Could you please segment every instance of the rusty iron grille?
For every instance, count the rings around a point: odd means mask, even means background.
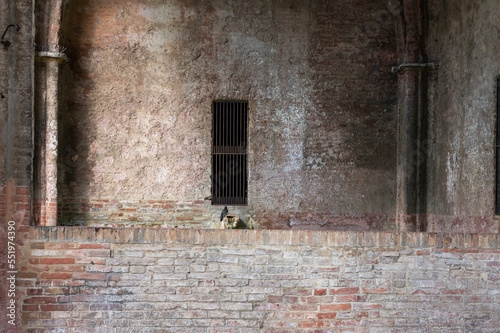
[[[496,122],[497,120],[496,129],[496,148],[495,157],[496,161],[495,192],[495,215],[500,215],[500,79],[497,79],[497,93],[496,116]]]
[[[248,180],[247,155],[248,119],[248,102],[244,101],[214,101],[212,106],[213,112],[213,133],[212,162],[212,205],[247,205]]]

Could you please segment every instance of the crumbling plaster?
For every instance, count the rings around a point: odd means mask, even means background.
[[[428,208],[429,218],[429,231],[466,232],[470,231],[483,232],[498,232],[498,221],[493,220],[494,211],[495,155],[496,83],[500,70],[500,44],[499,40],[500,18],[500,3],[496,1],[454,1],[432,0],[430,4],[430,34],[428,40],[428,49],[430,58],[439,60],[440,70],[432,76],[429,110]]]
[[[249,210],[264,227],[334,227],[339,220],[360,219],[360,229],[380,228],[383,222],[393,217],[395,206],[396,77],[389,69],[397,62],[393,19],[385,2],[371,1],[362,4],[339,1],[259,1],[250,3],[243,1],[152,1],[144,2],[107,0],[66,2],[63,12],[63,45],[72,62],[63,68],[60,137],[60,198],[79,198],[133,200],[164,199],[188,202],[209,197],[211,186],[211,102],[216,99],[243,99],[250,102],[249,168]],[[308,222],[318,218],[324,222]]]

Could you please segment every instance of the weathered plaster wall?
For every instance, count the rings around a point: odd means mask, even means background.
[[[494,159],[496,96],[496,79],[500,73],[500,3],[494,0],[484,1],[455,1],[434,0],[430,2],[430,31],[428,51],[430,60],[439,60],[440,70],[434,75],[431,87],[429,116],[429,166],[428,197],[429,231],[466,232],[472,230],[476,232],[498,232],[498,222],[493,220],[494,208],[494,176],[495,168]]]
[[[30,13],[32,9],[30,1],[19,1],[14,3],[2,3],[0,19],[2,35],[9,24],[16,24],[20,26],[20,30],[16,32],[13,26],[8,30],[4,38],[12,43],[8,48],[1,44],[0,51],[0,106],[1,110],[0,117],[0,185],[5,186],[9,180],[15,180],[16,186],[30,186],[31,175],[32,141],[31,137],[32,115],[32,68],[31,64],[33,60],[32,43],[32,17]]]
[[[4,33],[6,27],[11,24],[16,24],[20,26],[18,33],[11,26],[4,38],[12,43],[7,48],[0,44],[0,194],[0,332],[17,332],[16,327],[7,325],[7,302],[11,299],[8,294],[9,286],[6,279],[8,270],[13,270],[8,265],[8,254],[8,237],[14,234],[8,232],[8,221],[15,221],[15,234],[24,230],[29,222],[30,212],[30,198],[32,142],[31,130],[32,122],[32,65],[33,61],[32,44],[32,1],[21,0],[17,1],[0,1],[0,34]],[[24,243],[22,239],[16,239],[15,243],[18,255]]]
[[[108,216],[96,200],[113,200],[126,205],[139,200],[169,200],[190,205],[211,195],[211,104],[214,99],[246,99],[250,105],[249,205],[242,213],[251,212],[261,226],[267,228],[322,228],[379,229],[383,223],[392,223],[395,209],[396,77],[390,73],[390,66],[397,62],[394,23],[385,1],[366,1],[362,2],[269,0],[251,2],[241,1],[143,1],[68,1],[64,8],[63,43],[72,62],[64,68],[62,94],[66,99],[61,105],[59,192],[61,199],[71,206],[71,199],[89,200],[89,214],[74,215],[72,206],[62,213],[62,223],[90,222],[95,215]],[[207,226],[221,208],[212,210],[207,204],[208,215],[200,221]],[[160,209],[156,222],[162,223],[167,213]],[[189,218],[176,224],[200,223]]]

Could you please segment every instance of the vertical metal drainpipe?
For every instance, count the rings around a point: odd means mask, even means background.
[[[396,222],[400,231],[426,231],[426,176],[427,136],[427,71],[438,69],[437,63],[426,63],[425,46],[425,38],[427,21],[425,0],[399,0],[392,1],[390,11],[395,15],[398,43],[398,57],[401,64],[393,68],[393,72],[398,73],[398,130],[396,208]]]

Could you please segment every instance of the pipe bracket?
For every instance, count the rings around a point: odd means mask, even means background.
[[[407,71],[420,71],[427,70],[434,71],[439,69],[439,63],[433,62],[429,62],[431,63],[405,63],[401,64],[398,66],[394,66],[391,68],[391,72],[394,73],[401,74]]]
[[[35,60],[39,62],[50,62],[54,61],[60,63],[65,63],[69,62],[69,59],[65,53],[61,52],[51,52],[44,51],[40,52],[36,52],[35,55]]]

